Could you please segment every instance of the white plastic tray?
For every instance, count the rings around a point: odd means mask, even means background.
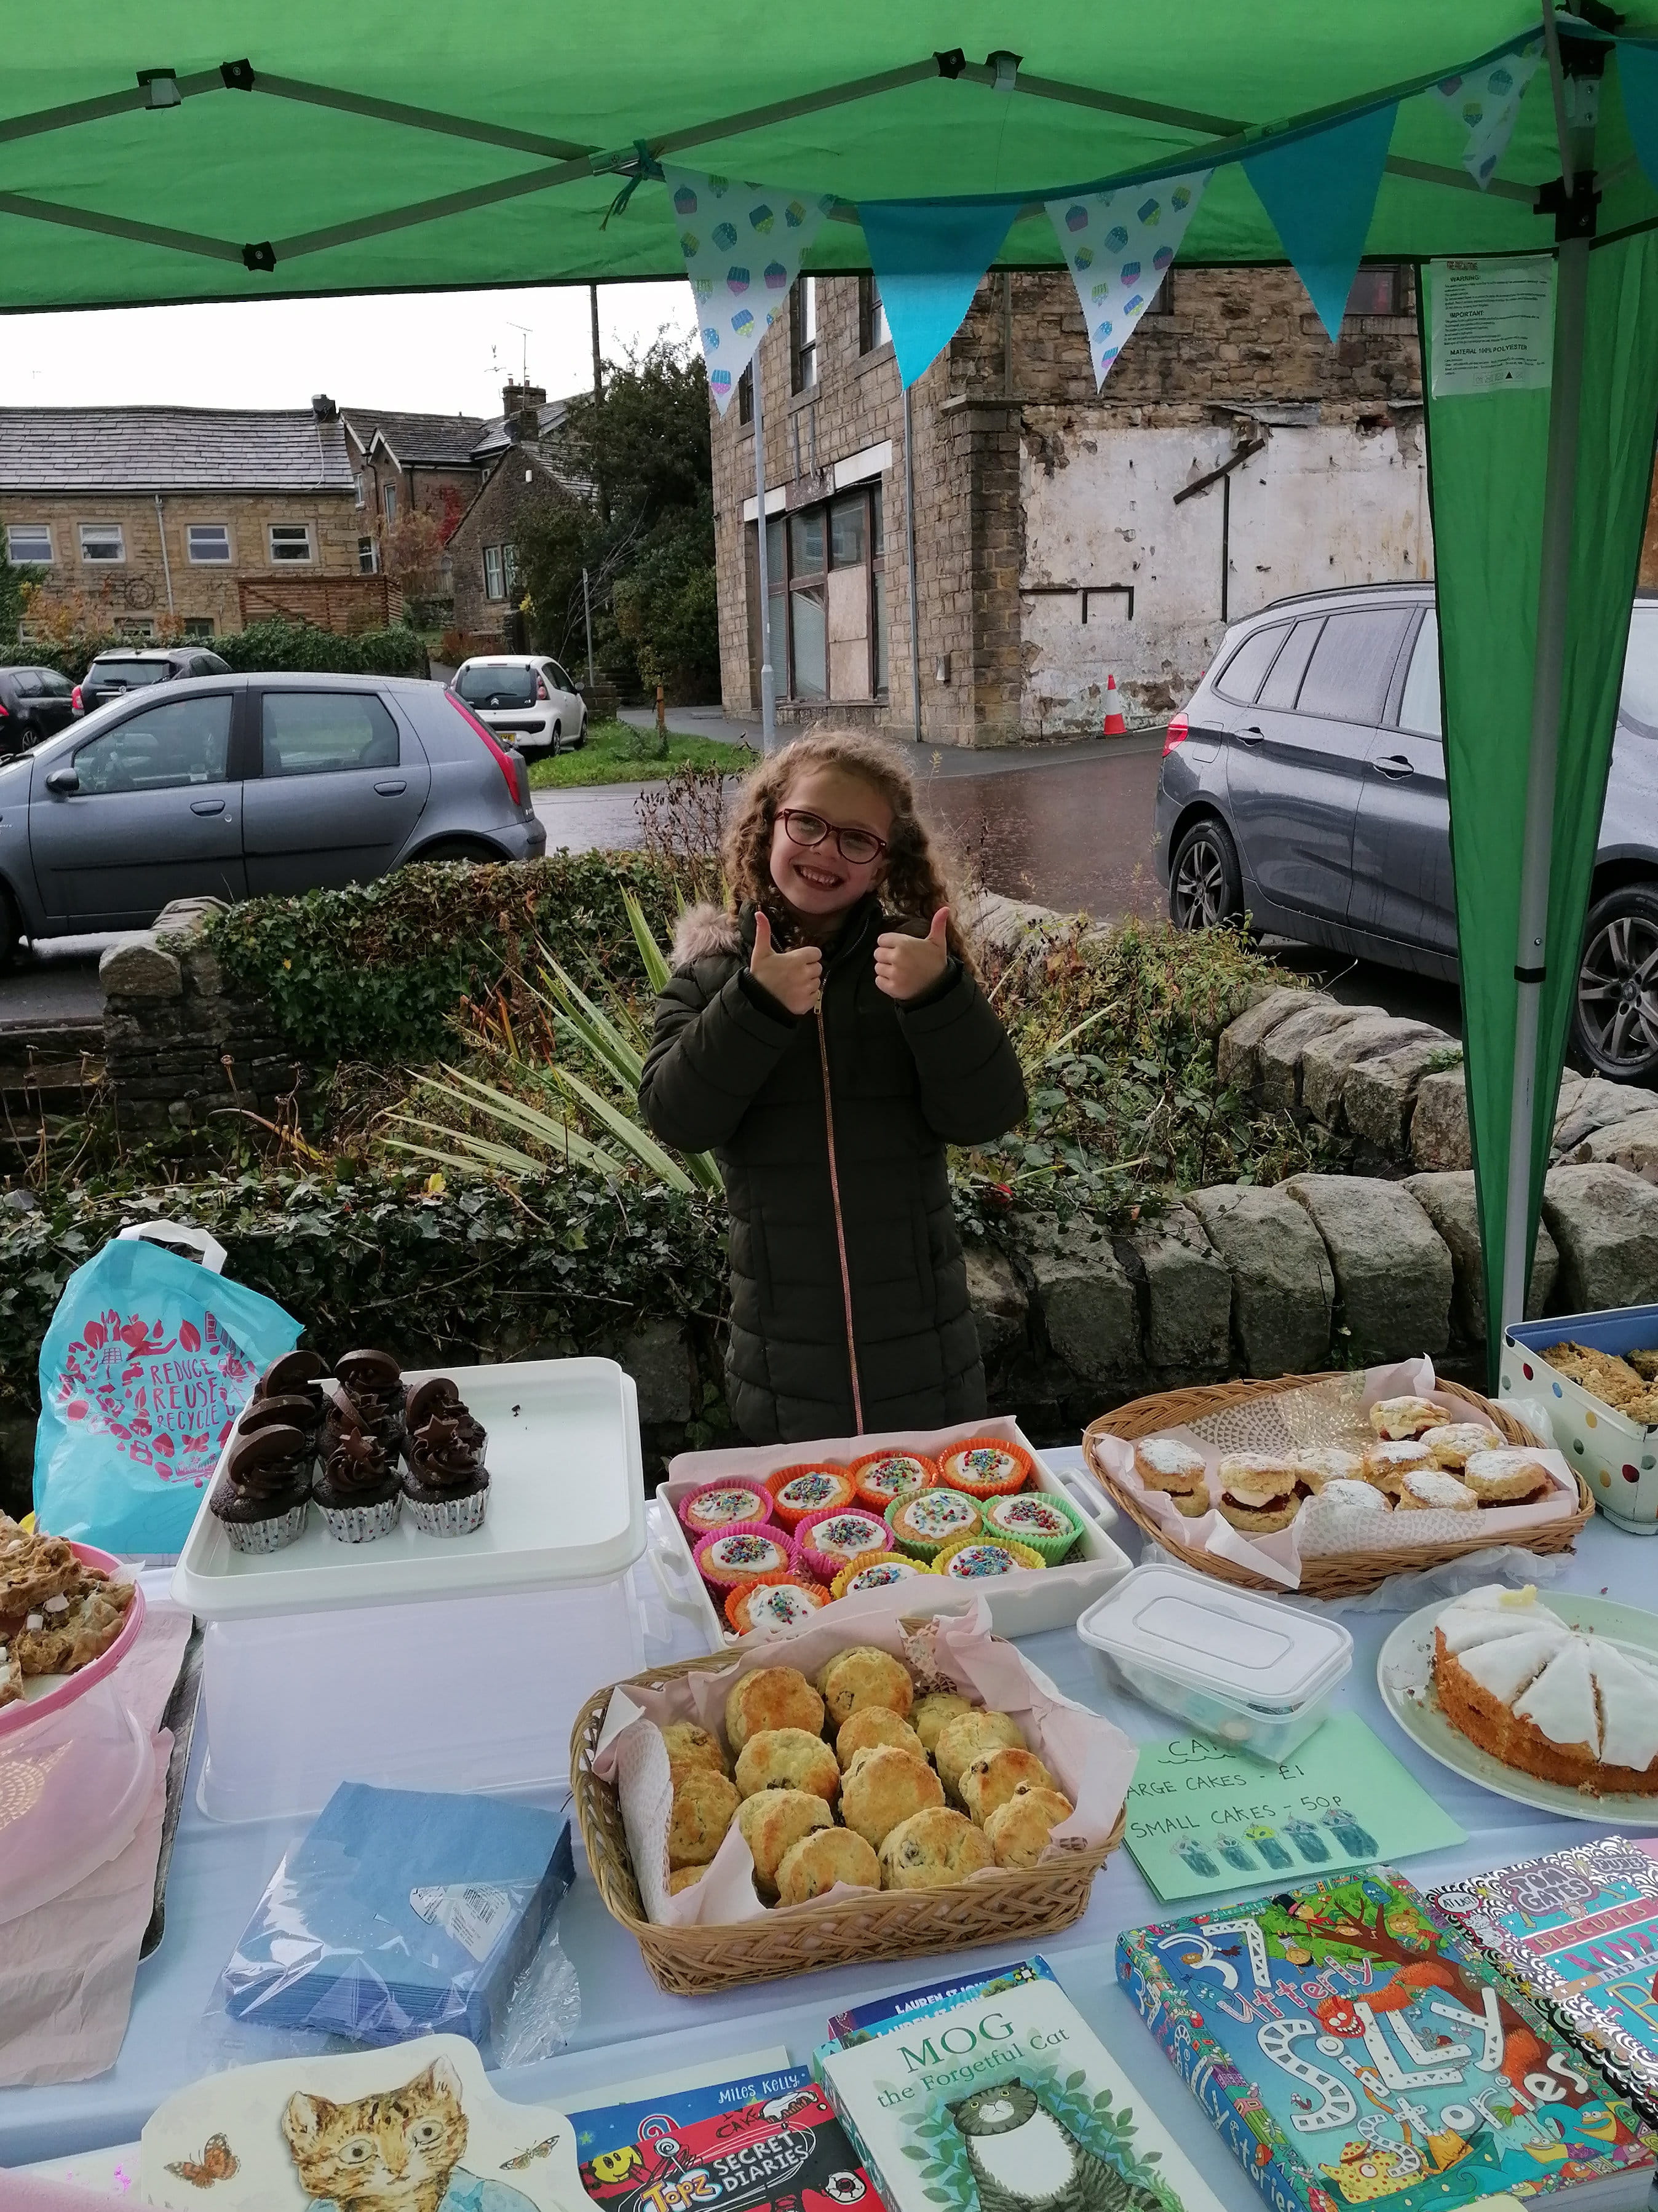
[[[388,1536],[355,1546],[332,1539],[315,1506],[298,1541],[274,1553],[248,1554],[234,1551],[210,1507],[210,1483],[174,1573],[172,1596],[205,1620],[221,1621],[598,1583],[623,1575],[644,1549],[646,1528],[642,1461],[634,1382],[615,1361],[591,1358],[410,1371],[411,1388],[434,1373],[447,1374],[487,1432],[491,1495],[485,1525],[472,1536],[448,1539],[422,1534],[406,1512]]]
[[[1048,1466],[1011,1417],[995,1417],[932,1432],[896,1432],[866,1437],[679,1455],[670,1463],[668,1481],[651,1507],[647,1555],[667,1605],[702,1631],[711,1652],[739,1642],[708,1595],[673,1506],[673,1498],[705,1482],[745,1477],[762,1480],[778,1468],[824,1459],[845,1462],[874,1450],[910,1449],[934,1456],[954,1443],[981,1435],[1015,1442],[1031,1455],[1034,1487],[1058,1494],[1076,1509],[1084,1525],[1077,1554],[1063,1566],[1015,1571],[1005,1577],[969,1583],[928,1576],[907,1578],[902,1585],[904,1613],[919,1616],[944,1609],[968,1595],[987,1600],[995,1632],[1011,1638],[1073,1625],[1086,1607],[1130,1571],[1132,1562],[1108,1534],[1118,1516],[1099,1486],[1084,1470],[1062,1475]]]

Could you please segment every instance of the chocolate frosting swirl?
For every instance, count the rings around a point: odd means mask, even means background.
[[[385,1490],[390,1467],[386,1449],[378,1438],[364,1428],[342,1428],[331,1443],[326,1462],[326,1479],[331,1492],[351,1497]]]
[[[460,1492],[477,1487],[481,1477],[487,1481],[479,1447],[465,1435],[463,1422],[447,1413],[434,1413],[410,1439],[409,1458],[413,1474],[422,1487],[438,1492]]]
[[[247,1497],[279,1506],[308,1490],[314,1448],[311,1439],[295,1425],[275,1425],[240,1435],[228,1457],[225,1471],[232,1489]]]

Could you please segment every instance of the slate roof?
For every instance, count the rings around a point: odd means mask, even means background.
[[[434,415],[343,406],[340,410],[366,454],[378,433],[398,464],[458,467],[475,465],[475,447],[489,426],[484,420],[458,415]]]
[[[317,421],[311,410],[224,410],[163,407],[0,408],[0,492],[134,493],[208,491],[326,492],[355,495],[343,423]]]
[[[478,426],[481,434],[472,448],[473,460],[488,463],[496,458],[515,441],[507,435],[507,418],[503,415]],[[562,429],[568,410],[567,402],[556,401],[540,405],[537,410],[537,438],[544,438]]]

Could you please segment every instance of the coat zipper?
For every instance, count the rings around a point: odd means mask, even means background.
[[[823,1091],[829,1169],[842,1289],[855,1431],[860,1437],[865,1431],[854,1331],[852,1290],[839,1187],[826,1031],[821,994],[816,1011]]]

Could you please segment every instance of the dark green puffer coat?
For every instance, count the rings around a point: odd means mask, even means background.
[[[674,943],[675,974],[657,1001],[653,1041],[643,1070],[639,1102],[650,1128],[671,1146],[714,1151],[725,1176],[731,1215],[732,1329],[726,1364],[728,1401],[741,1432],[756,1444],[943,1426],[982,1415],[986,1388],[946,1176],[945,1145],[986,1143],[1024,1116],[1025,1088],[1011,1045],[975,979],[954,960],[932,994],[903,1007],[877,988],[872,952],[883,929],[926,927],[889,920],[872,897],[853,910],[826,960],[821,1014],[795,1018],[748,975],[755,921],[749,907],[736,920],[710,906],[687,914]]]

